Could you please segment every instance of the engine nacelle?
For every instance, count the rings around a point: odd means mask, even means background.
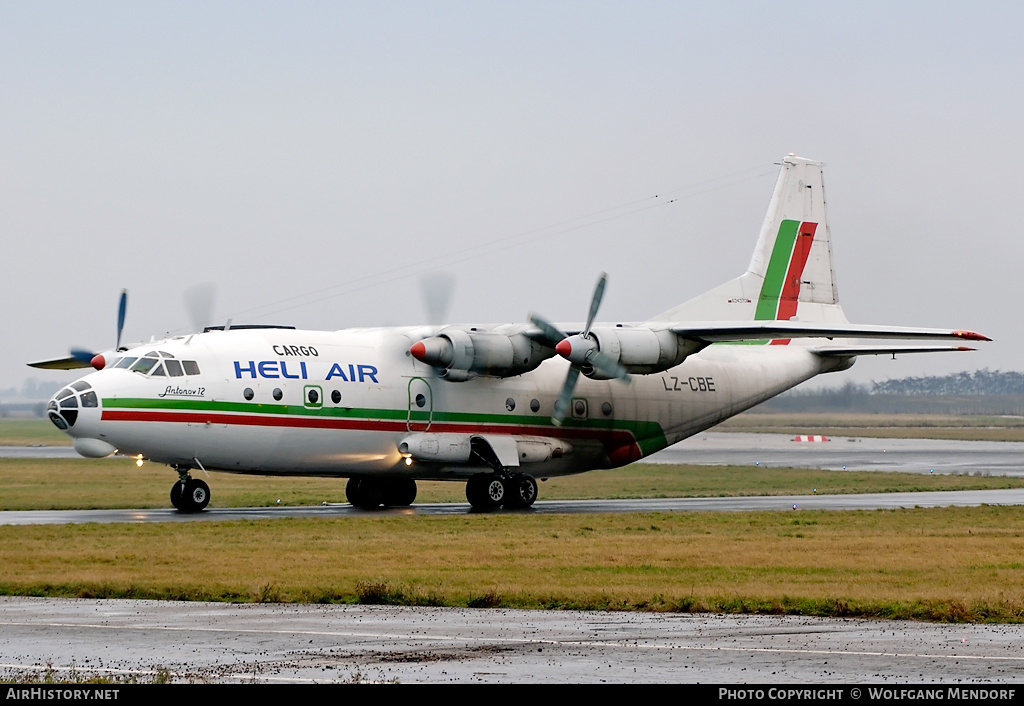
[[[552,350],[520,333],[507,334],[498,332],[471,331],[455,328],[442,329],[438,335],[415,343],[410,349],[410,353],[419,360],[441,370],[440,376],[448,381],[461,382],[477,376],[508,377],[522,374],[535,369],[545,360],[553,355]]]
[[[599,351],[623,365],[630,374],[649,374],[667,370],[680,364],[690,355],[704,348],[707,344],[681,338],[669,330],[657,331],[645,328],[605,327],[591,329],[590,334],[597,342]],[[583,368],[583,372],[590,377],[599,378],[600,374]]]

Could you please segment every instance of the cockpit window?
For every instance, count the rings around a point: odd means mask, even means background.
[[[80,392],[86,390],[91,389],[91,385],[87,382],[81,380],[72,384],[71,387],[75,390]]]
[[[81,401],[82,407],[90,408],[94,408],[98,406],[98,399],[96,393],[92,390],[81,393]]]
[[[196,361],[174,359],[173,355],[164,351],[150,351],[143,357],[125,357],[118,360],[113,367],[122,368],[127,368],[146,376],[161,377],[181,377],[187,375],[200,375],[200,370]]]
[[[148,373],[158,362],[157,358],[144,357],[137,360],[134,365],[132,365],[131,370],[142,373],[144,375]]]
[[[56,396],[57,399],[62,399],[73,396],[72,390],[65,388],[59,392]]]

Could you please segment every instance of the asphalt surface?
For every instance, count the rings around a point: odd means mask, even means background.
[[[788,617],[384,607],[374,606],[235,604],[0,598],[0,676],[16,678],[44,674],[49,664],[58,677],[75,673],[147,680],[163,669],[176,682],[208,682],[589,683],[691,682],[784,684],[801,683],[1007,683],[1024,679],[1024,625],[959,625]]]
[[[876,509],[1024,504],[1024,489],[825,495],[646,499],[632,500],[589,500],[539,501],[529,510],[501,511],[492,514],[564,514],[699,511],[807,510],[814,509],[837,510]],[[435,504],[416,504],[407,508],[389,508],[370,511],[357,509],[346,503],[320,506],[237,508],[210,508],[197,514],[184,514],[172,509],[129,509],[62,511],[0,511],[0,525],[18,525],[110,523],[192,522],[292,518],[338,518],[374,515],[463,515],[475,512],[467,503],[439,503]]]

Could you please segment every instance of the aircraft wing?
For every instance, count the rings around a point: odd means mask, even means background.
[[[991,341],[988,337],[971,331],[927,328],[864,325],[844,323],[833,324],[829,323],[790,321],[767,320],[763,321],[725,321],[670,323],[665,328],[683,338],[703,343],[736,342],[753,340],[801,338],[915,340],[936,340]]]
[[[814,353],[823,357],[830,357],[845,358],[863,355],[890,355],[894,357],[898,354],[917,353],[972,351],[977,349],[971,347],[961,346],[928,345],[922,346],[866,346],[832,347],[827,346],[813,349]]]
[[[55,370],[67,370],[91,367],[89,360],[82,360],[72,355],[66,357],[42,360],[28,363],[29,366],[40,369]]]

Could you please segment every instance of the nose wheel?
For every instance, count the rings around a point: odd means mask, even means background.
[[[173,506],[182,513],[194,513],[199,512],[206,508],[209,502],[211,495],[209,487],[204,481],[193,478],[186,473],[172,487],[170,493],[170,499]]]

